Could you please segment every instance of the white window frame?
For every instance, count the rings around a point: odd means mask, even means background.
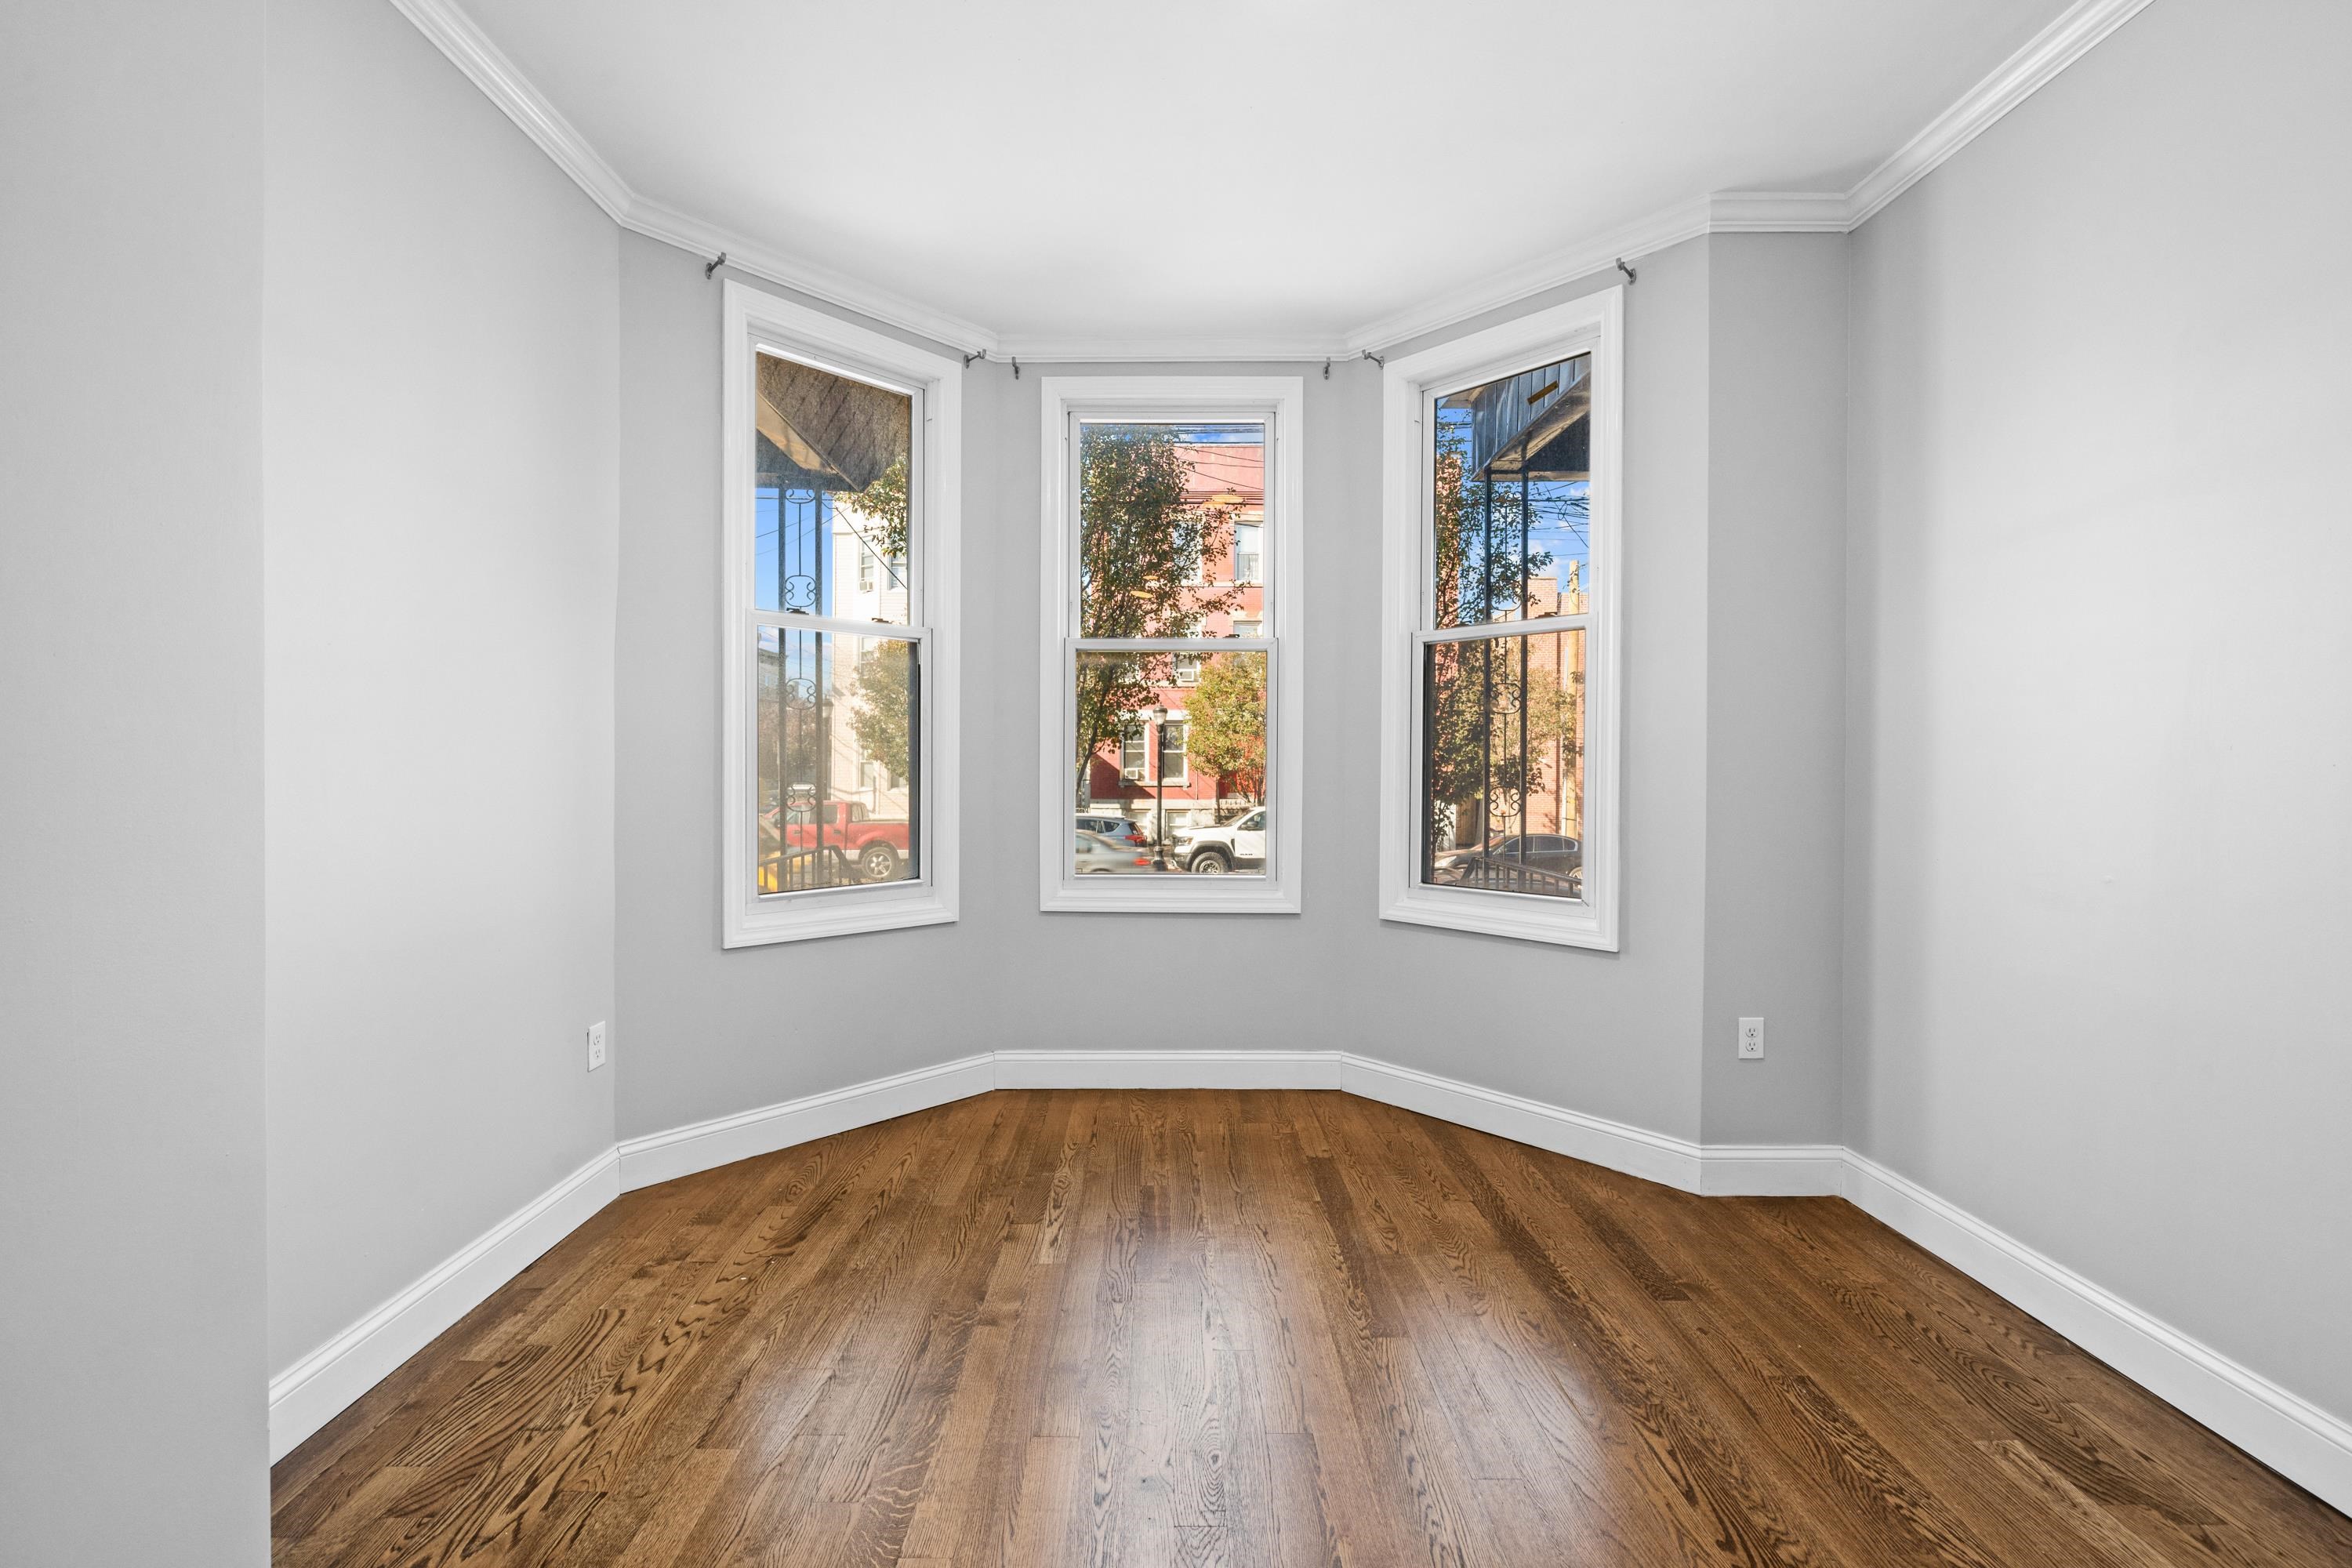
[[[1384,368],[1383,589],[1381,624],[1381,917],[1387,920],[1612,952],[1620,951],[1620,665],[1622,412],[1622,285],[1618,285],[1409,356],[1393,357]],[[1583,899],[1570,900],[1488,889],[1430,886],[1419,881],[1423,649],[1433,628],[1431,539],[1434,469],[1431,438],[1436,398],[1585,353],[1593,354],[1589,615],[1547,621],[1506,623],[1501,630],[1585,627]]]
[[[1192,781],[1190,770],[1189,740],[1189,717],[1180,717],[1172,712],[1159,722],[1153,750],[1155,765],[1160,771],[1160,782],[1190,787]],[[1164,773],[1167,757],[1166,734],[1171,725],[1182,731],[1187,749],[1178,753],[1182,771],[1178,776],[1167,777]]]
[[[1040,908],[1049,912],[1297,913],[1301,907],[1305,792],[1303,584],[1303,378],[1167,376],[1163,377],[1046,377],[1041,383],[1041,596]],[[1072,703],[1078,607],[1076,423],[1081,418],[1150,422],[1262,421],[1266,426],[1267,488],[1271,584],[1264,595],[1265,637],[1150,642],[1143,651],[1265,651],[1269,654],[1267,736],[1268,852],[1265,877],[1076,877],[1063,844],[1073,818],[1069,747],[1076,722]]]
[[[961,363],[730,279],[723,299],[721,661],[723,697],[722,945],[733,948],[949,922],[957,920],[959,788]],[[916,645],[921,694],[919,878],[902,882],[761,895],[754,870],[756,681],[752,628],[765,625],[908,640]],[[757,610],[754,577],[756,521],[754,424],[757,353],[762,347],[834,374],[911,395],[915,413],[909,552],[916,573],[906,626]]]

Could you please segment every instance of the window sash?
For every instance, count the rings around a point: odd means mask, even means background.
[[[1277,435],[1278,410],[1249,406],[1218,407],[1173,404],[1115,409],[1070,407],[1062,423],[1062,481],[1068,502],[1057,521],[1067,564],[1060,636],[1083,624],[1084,579],[1079,558],[1082,521],[1079,512],[1083,453],[1081,426],[1087,424],[1168,424],[1189,425],[1256,424],[1264,426],[1265,509],[1254,527],[1259,534],[1256,576],[1245,585],[1261,588],[1263,606],[1257,618],[1278,634],[1282,628],[1276,622],[1276,585],[1268,582],[1265,530],[1269,526],[1294,527],[1281,518],[1273,495],[1283,478],[1277,466],[1290,460],[1287,438]],[[1204,557],[1189,586],[1217,586],[1211,563]],[[1139,639],[1148,642],[1205,640],[1221,644],[1232,639]]]
[[[1274,809],[1275,802],[1285,798],[1281,783],[1285,764],[1290,762],[1280,741],[1282,701],[1279,672],[1286,656],[1265,638],[1244,648],[1229,647],[1230,640],[1211,639],[1211,651],[1262,651],[1266,655],[1264,798],[1252,811],[1267,814],[1265,865],[1275,867],[1281,814]],[[1054,732],[1064,757],[1070,758],[1076,730],[1076,683],[1078,654],[1083,651],[1123,651],[1139,639],[1087,639],[1066,638],[1061,661],[1060,698]],[[1123,773],[1130,752],[1143,763],[1145,777],[1137,782],[1148,788],[1159,782],[1173,784],[1192,783],[1188,711],[1186,718],[1163,721],[1185,726],[1187,746],[1182,754],[1184,773],[1160,781],[1152,771],[1159,763],[1156,735],[1121,741],[1120,763]],[[1098,879],[1080,879],[1065,855],[1058,877],[1061,885],[1117,897],[1127,896],[1126,888],[1093,889],[1087,886]],[[1066,775],[1060,805],[1063,816],[1080,815],[1070,800]],[[1178,641],[1169,646],[1186,649],[1200,644]],[[1134,884],[1149,888],[1152,879],[1137,879]],[[1049,836],[1048,845],[1059,842]]]
[[[910,643],[913,647],[917,724],[912,744],[914,770],[906,782],[915,795],[916,806],[908,823],[909,844],[914,849],[918,876],[890,882],[757,892],[760,836],[759,754],[752,745],[744,747],[750,775],[742,794],[749,819],[743,826],[754,858],[752,885],[759,906],[781,907],[782,901],[832,899],[842,895],[901,896],[908,888],[928,888],[933,879],[929,851],[931,801],[926,775],[929,773],[931,656],[932,638],[928,628],[908,628],[895,624],[753,611],[741,626],[748,705],[740,717],[747,735],[756,741],[760,698],[758,631],[770,628]]]
[[[1415,632],[1412,642],[1415,671],[1412,697],[1414,702],[1412,784],[1416,824],[1426,805],[1429,735],[1428,649],[1433,647],[1539,637],[1584,629],[1589,615],[1495,624],[1471,628],[1445,628]],[[1488,888],[1462,888],[1430,881],[1421,876],[1420,843],[1413,875],[1418,889],[1441,892],[1493,893],[1507,897],[1538,899],[1546,905],[1590,903],[1589,896],[1568,900]],[[1580,723],[1579,745],[1586,744]],[[1590,792],[1580,784],[1580,793],[1590,798]]]
[[[1389,362],[1383,370],[1383,563],[1381,686],[1381,916],[1385,919],[1613,952],[1619,950],[1619,584],[1622,416],[1622,289],[1619,285]],[[1583,632],[1586,678],[1581,708],[1584,775],[1583,898],[1577,900],[1421,882],[1428,713],[1428,650],[1435,645]],[[1438,399],[1586,352],[1593,354],[1590,554],[1581,579],[1589,597],[1582,614],[1436,627],[1434,509]]]
[[[1156,376],[1050,376],[1040,379],[1039,450],[1044,488],[1040,515],[1040,908],[1048,911],[1296,913],[1300,906],[1304,841],[1297,824],[1306,807],[1302,648],[1297,644],[1306,520],[1303,478],[1304,378],[1177,374]],[[1268,660],[1265,805],[1274,826],[1264,878],[1076,877],[1059,848],[1071,814],[1071,750],[1076,728],[1075,656],[1079,652],[1184,654],[1207,661],[1221,654],[1257,653]],[[1248,423],[1265,429],[1265,532],[1261,534],[1261,605],[1244,615],[1261,623],[1254,637],[1080,638],[1080,423]],[[1171,689],[1165,700],[1181,710],[1185,700]]]
[[[722,293],[722,622],[729,645],[723,651],[721,946],[730,948],[950,921],[958,917],[958,606],[960,598],[961,396],[963,368],[953,357],[924,350],[729,279]],[[759,635],[764,628],[892,640],[911,645],[918,703],[911,745],[917,776],[904,782],[910,794],[909,843],[921,846],[913,878],[887,882],[764,894],[759,891]],[[908,577],[904,622],[759,610],[756,432],[759,357],[763,353],[909,398],[908,547],[903,559],[876,558],[876,582]]]
[[[1591,629],[1594,616],[1590,613],[1492,623],[1468,627],[1424,628],[1413,633],[1416,647],[1432,644],[1473,641],[1511,637],[1525,637]]]

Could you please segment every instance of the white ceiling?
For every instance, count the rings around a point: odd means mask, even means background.
[[[1579,245],[1677,203],[1721,191],[1845,192],[2065,10],[2065,0],[1210,0],[1182,7],[1096,0],[1012,0],[993,5],[866,0],[463,0],[467,15],[635,192],[726,234],[1013,337],[1330,338]]]

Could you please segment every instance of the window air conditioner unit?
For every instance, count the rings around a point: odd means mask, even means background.
[[[1141,782],[1144,777],[1145,770],[1139,766],[1123,768],[1121,771],[1123,779],[1132,782]]]

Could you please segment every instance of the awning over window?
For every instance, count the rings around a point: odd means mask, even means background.
[[[1469,407],[1473,417],[1467,468],[1471,479],[1528,474],[1559,478],[1583,478],[1589,468],[1590,354],[1533,370],[1478,388],[1448,403]]]
[[[763,481],[860,493],[910,448],[910,398],[765,353],[759,356],[757,428],[768,448],[760,453]]]

